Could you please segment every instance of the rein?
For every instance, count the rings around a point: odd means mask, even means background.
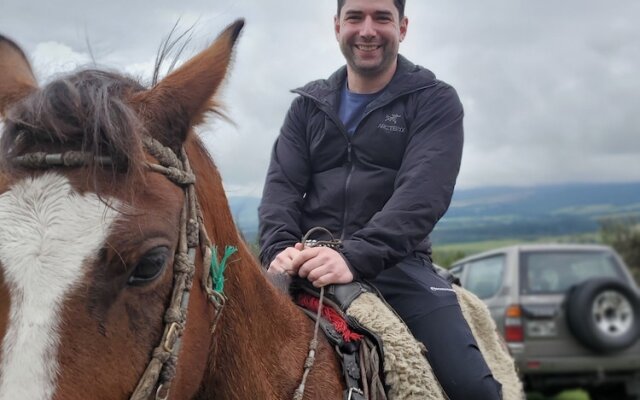
[[[164,314],[164,328],[161,342],[154,350],[150,361],[129,400],[147,400],[153,393],[156,400],[166,400],[169,395],[172,381],[175,377],[177,360],[181,344],[182,335],[186,325],[188,304],[194,276],[197,247],[199,246],[202,254],[204,268],[210,266],[213,258],[212,245],[205,228],[202,213],[195,192],[195,176],[191,169],[186,152],[183,147],[178,155],[151,137],[143,137],[143,144],[146,151],[157,160],[158,164],[146,163],[150,170],[164,175],[175,184],[183,188],[185,195],[185,201],[181,212],[179,244],[174,257],[174,280],[170,303]],[[96,156],[78,151],[68,151],[63,153],[52,154],[41,152],[28,153],[14,158],[13,163],[24,168],[39,169],[58,167],[80,167],[92,163],[103,166],[111,165],[112,161],[110,157]],[[226,298],[222,292],[215,290],[212,273],[203,273],[202,286],[215,310],[215,314],[211,330],[212,335],[215,330],[226,302]]]
[[[318,343],[318,335],[324,300],[325,289],[323,285],[320,289],[318,310],[317,311],[315,320],[314,333],[312,338],[309,343],[309,350],[307,358],[305,360],[303,374],[299,385],[294,393],[293,400],[302,400],[303,398],[307,378],[314,364]],[[334,249],[338,249],[342,241],[334,239],[332,234],[325,228],[321,227],[314,227],[307,232],[302,239],[301,243],[306,247],[315,247],[320,246],[329,247]],[[317,231],[321,231],[329,235],[331,239],[327,241],[311,240],[310,236]]]

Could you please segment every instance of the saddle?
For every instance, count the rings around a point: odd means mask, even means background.
[[[334,346],[342,361],[343,373],[347,387],[343,396],[344,400],[447,400],[448,398],[436,378],[425,356],[428,349],[414,338],[404,323],[386,303],[372,286],[361,281],[343,285],[330,285],[325,288],[322,317],[320,324],[328,339]],[[525,398],[522,383],[517,374],[514,362],[500,338],[486,305],[470,292],[454,284],[454,288],[464,315],[495,378],[503,384],[503,400],[521,400]],[[319,290],[303,279],[295,279],[290,288],[294,299],[309,316],[315,319],[319,302]],[[335,324],[336,315],[340,317],[339,322]]]
[[[342,362],[344,376],[347,387],[343,395],[343,400],[448,400],[447,396],[437,380],[427,360],[425,346],[415,339],[405,324],[372,285],[362,282],[325,286],[323,295],[307,279],[294,278],[290,286],[290,293],[297,304],[313,319],[320,315],[319,325],[336,350]],[[451,283],[460,304],[463,314],[494,377],[503,384],[503,400],[521,400],[525,398],[522,383],[517,374],[514,362],[500,337],[486,305],[477,297],[460,286],[460,282],[446,270],[438,267],[436,272]],[[308,247],[327,246],[339,251],[341,244],[325,228],[312,228],[301,241]],[[324,231],[332,239],[321,241],[308,239],[316,231]],[[322,312],[318,313],[319,298],[323,298]]]
[[[358,320],[345,312],[354,300],[364,293],[369,293],[382,298],[372,286],[364,282],[357,281],[347,284],[325,286],[323,301],[323,308],[320,317],[319,326],[336,351],[342,364],[344,378],[347,387],[343,395],[343,400],[386,400],[387,389],[384,385],[383,366],[383,342],[377,334],[361,324]],[[294,278],[290,287],[290,292],[297,305],[312,319],[316,321],[318,314],[320,291],[305,279]]]

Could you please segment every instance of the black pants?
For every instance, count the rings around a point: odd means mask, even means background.
[[[385,270],[370,282],[381,292],[385,299],[403,320],[416,338],[424,344],[427,350],[427,358],[437,378],[448,396],[452,400],[501,400],[501,384],[494,379],[463,316],[455,294],[449,283],[437,274],[430,261],[422,258],[412,256],[407,258],[394,267]]]

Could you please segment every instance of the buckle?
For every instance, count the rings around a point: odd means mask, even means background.
[[[160,384],[156,392],[155,399],[156,400],[167,400],[169,395],[169,387],[164,385],[165,384]]]
[[[182,326],[177,322],[172,322],[170,326],[166,337],[163,343],[163,347],[164,351],[171,353],[177,340],[181,333]]]
[[[351,387],[345,394],[345,400],[364,400],[364,393],[361,389],[353,387]]]

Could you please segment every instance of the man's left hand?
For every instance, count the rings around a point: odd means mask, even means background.
[[[349,283],[353,281],[354,277],[345,260],[342,255],[335,250],[328,247],[320,247],[305,248],[293,259],[292,264],[293,269],[298,271],[298,275],[309,280],[316,287],[321,287],[329,284],[344,283]]]

